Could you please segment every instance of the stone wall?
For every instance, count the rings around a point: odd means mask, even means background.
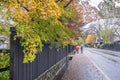
[[[66,65],[67,64],[66,57],[65,58],[58,62],[46,71],[39,76],[37,76],[39,77],[34,80],[52,80],[56,77],[54,76],[57,76],[60,72]]]

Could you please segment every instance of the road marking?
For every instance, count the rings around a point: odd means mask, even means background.
[[[91,60],[87,54],[85,54],[88,58],[93,64],[103,75],[107,80],[111,80],[103,71],[103,70],[98,67],[96,63],[92,60]]]

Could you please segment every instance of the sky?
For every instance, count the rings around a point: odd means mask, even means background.
[[[97,7],[100,2],[103,2],[103,0],[90,0],[89,3],[93,6],[94,6],[98,9],[100,8]],[[120,3],[115,2],[115,7],[120,7]],[[85,1],[87,0],[82,0]]]
[[[82,1],[89,1],[89,4],[94,7],[96,7],[99,11],[98,4],[101,2],[103,2],[103,0],[79,0]],[[115,1],[115,7],[120,7],[120,3],[119,3]]]
[[[115,2],[115,7],[120,7],[120,3]]]
[[[93,6],[95,6],[98,10],[98,7],[97,7],[99,3],[103,1],[104,0],[90,0],[89,3]]]
[[[94,7],[96,7],[99,11],[99,8],[97,7],[99,3],[103,1],[104,0],[79,0],[82,1],[89,1],[89,4],[93,6]]]

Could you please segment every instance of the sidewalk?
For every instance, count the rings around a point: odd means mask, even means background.
[[[88,57],[84,54],[75,54],[73,57],[73,58],[69,63],[68,69],[66,71],[63,76],[61,80],[107,80],[103,75],[102,73],[101,75],[101,73],[93,64],[89,58],[88,60]]]

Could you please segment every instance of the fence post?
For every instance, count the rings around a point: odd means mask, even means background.
[[[15,47],[14,41],[15,43],[14,38],[15,34],[16,36],[16,29],[13,27],[11,27],[10,30],[11,34],[10,35],[10,80],[15,80],[13,79],[14,75],[14,45]]]
[[[66,48],[66,67],[68,67],[68,52],[69,50],[68,49],[69,45],[67,45]]]

